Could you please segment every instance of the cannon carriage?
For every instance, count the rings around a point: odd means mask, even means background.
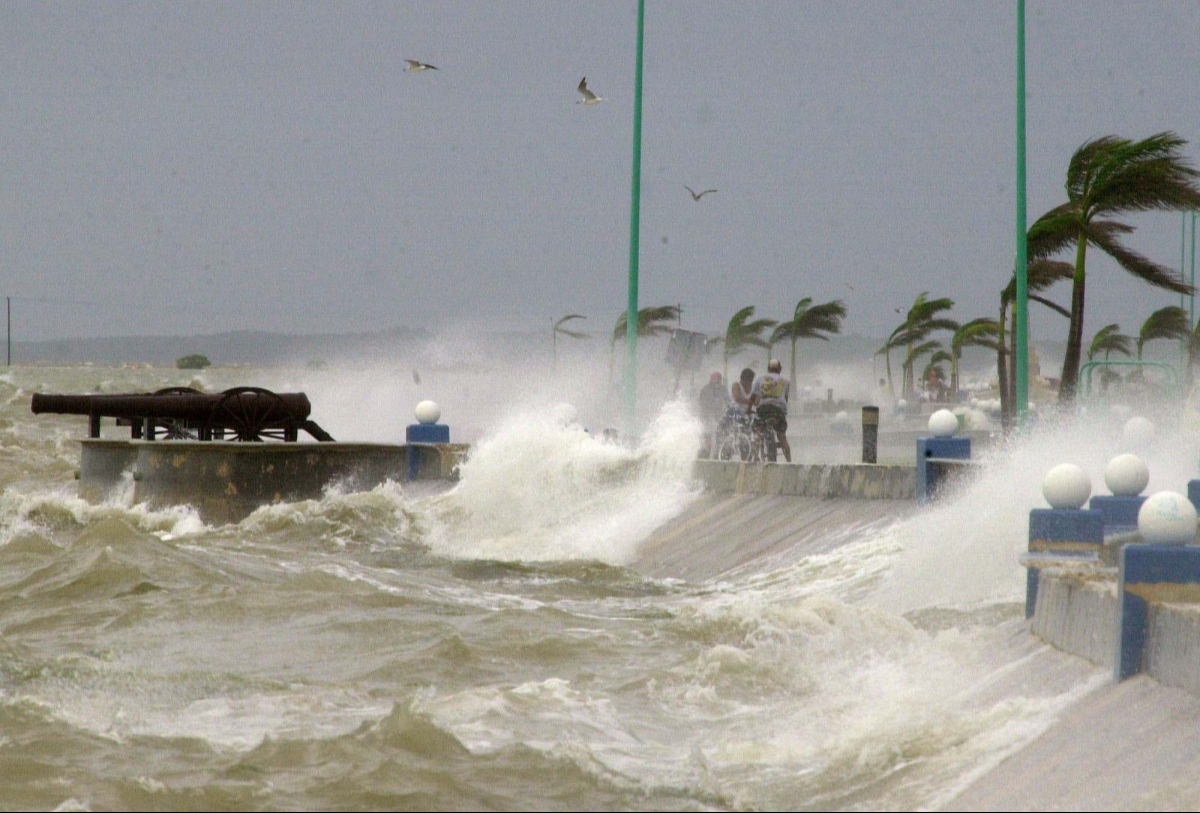
[[[131,429],[131,438],[145,440],[180,440],[256,442],[269,441],[296,442],[301,429],[319,442],[333,442],[333,438],[310,418],[311,405],[305,393],[277,393],[258,387],[237,387],[218,393],[204,393],[188,387],[171,387],[151,393],[80,395],[33,394],[31,408],[34,414],[48,413],[86,415],[89,420],[89,438],[99,438],[102,418],[112,418]]]

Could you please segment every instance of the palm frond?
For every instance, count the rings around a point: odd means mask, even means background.
[[[556,321],[553,327],[555,334],[562,335],[572,338],[580,339],[589,338],[589,334],[583,332],[572,330],[562,326],[566,323],[575,320],[583,320],[587,317],[577,314],[571,314]]]
[[[1156,263],[1145,256],[1121,243],[1118,234],[1128,233],[1129,228],[1120,224],[1100,224],[1092,223],[1088,230],[1088,241],[1112,257],[1123,269],[1153,286],[1178,293],[1189,294],[1193,291],[1192,286],[1182,280],[1177,273],[1163,265]],[[1096,228],[1097,224],[1105,227]]]
[[[1159,339],[1173,339],[1188,338],[1191,333],[1188,313],[1178,306],[1167,306],[1152,313],[1141,326],[1136,343],[1138,356],[1141,357],[1143,348],[1147,342]]]
[[[1027,257],[1030,265],[1039,260],[1043,260],[1063,250],[1077,241],[1079,232],[1079,221],[1075,204],[1068,202],[1050,210],[1037,219],[1027,232]]]
[[[1070,320],[1070,311],[1066,308],[1046,298],[1031,294],[1029,297],[1030,300],[1040,303]]]
[[[679,305],[670,305],[666,306],[652,306],[638,310],[637,335],[641,337],[651,337],[665,334],[673,329],[669,323],[677,320],[680,313]],[[627,332],[627,313],[621,312],[614,327],[613,336],[614,341],[624,337]]]
[[[767,342],[762,336],[763,332],[777,324],[777,320],[767,319],[751,320],[755,310],[755,306],[747,306],[736,312],[728,324],[725,339],[725,351],[728,358],[748,346],[767,347]]]
[[[980,317],[964,324],[957,329],[952,336],[950,342],[951,350],[956,353],[965,347],[978,346],[994,346],[995,340],[999,333],[999,323],[994,319],[987,317]]]
[[[1128,357],[1132,355],[1132,337],[1120,333],[1119,325],[1115,323],[1101,328],[1095,335],[1089,347],[1088,354],[1089,361],[1102,352],[1106,357],[1114,352]]]
[[[1200,190],[1195,186],[1200,174],[1181,151],[1188,143],[1173,132],[1161,132],[1137,142],[1113,137],[1100,155],[1089,192],[1093,203],[1090,214],[1101,214],[1113,212],[1164,210],[1183,210],[1200,208]]]

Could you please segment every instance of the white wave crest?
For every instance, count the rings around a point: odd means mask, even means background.
[[[461,483],[436,503],[442,525],[429,538],[436,551],[457,557],[536,561],[589,558],[618,564],[630,561],[639,543],[660,524],[678,513],[697,494],[692,482],[692,466],[699,448],[702,427],[683,402],[667,403],[633,449],[606,442],[573,425],[563,426],[548,408],[512,416],[475,447],[461,471]]]

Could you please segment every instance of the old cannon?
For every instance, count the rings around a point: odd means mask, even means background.
[[[270,440],[296,442],[301,429],[319,441],[328,442],[335,440],[310,418],[311,405],[305,393],[277,393],[257,387],[236,387],[220,393],[203,393],[187,387],[172,387],[152,393],[132,394],[76,395],[33,394],[31,408],[34,414],[48,413],[86,415],[89,419],[89,437],[99,438],[102,418],[116,418],[118,425],[130,425],[132,438],[149,440],[164,439],[225,440],[251,442]]]

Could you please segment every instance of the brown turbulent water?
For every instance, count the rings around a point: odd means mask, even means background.
[[[190,382],[180,371],[77,368],[19,368],[0,380],[0,802],[4,809],[689,809],[922,806],[942,797],[965,772],[1003,751],[1013,726],[1032,725],[1048,713],[1049,700],[954,701],[997,667],[981,654],[1010,630],[1015,604],[987,604],[952,623],[912,620],[862,602],[898,553],[894,541],[849,538],[841,551],[784,563],[743,578],[701,585],[644,578],[629,567],[639,539],[695,497],[686,477],[697,434],[686,415],[667,409],[638,451],[622,450],[550,424],[527,431],[520,424],[493,426],[454,493],[407,493],[398,486],[263,509],[237,525],[207,527],[186,507],[152,511],[131,504],[126,491],[97,506],[73,496],[82,419],[28,414],[31,391],[141,391]],[[206,371],[203,383],[217,388],[245,383],[320,390],[302,371]],[[343,436],[353,421],[329,421],[316,397],[318,419]]]

